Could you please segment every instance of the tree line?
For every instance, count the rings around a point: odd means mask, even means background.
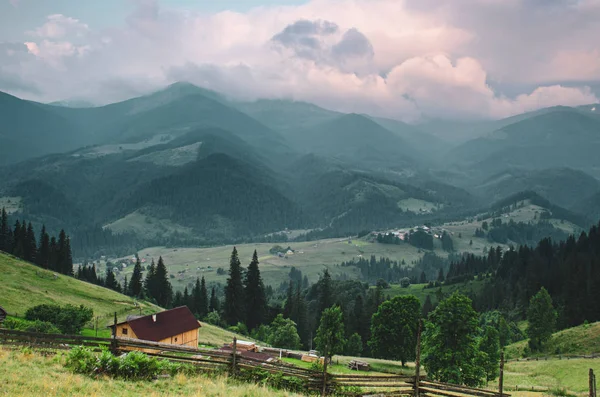
[[[51,270],[66,275],[73,275],[73,263],[70,238],[62,229],[58,236],[50,236],[46,230],[45,226],[42,226],[39,236],[39,242],[36,238],[36,234],[31,222],[28,223],[24,220],[20,221],[16,221],[13,228],[10,227],[6,210],[3,207],[0,214],[0,250],[13,255],[23,260],[37,265],[42,268]]]

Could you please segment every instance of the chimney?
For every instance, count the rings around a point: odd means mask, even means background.
[[[156,314],[153,314],[152,317],[153,322],[156,322]]]

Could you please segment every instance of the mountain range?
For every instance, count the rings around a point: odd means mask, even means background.
[[[494,202],[523,191],[533,191],[553,203],[597,221],[600,210],[586,212],[586,206],[598,207],[600,167],[600,118],[594,105],[575,108],[554,107],[495,121],[458,122],[428,121],[416,125],[362,114],[344,114],[303,102],[265,99],[244,103],[187,83],[176,83],[156,93],[100,107],[71,106],[67,103],[41,104],[0,93],[0,198],[20,200],[22,216],[53,228],[66,228],[99,236],[109,233],[136,233],[142,244],[198,244],[255,239],[286,229],[309,229],[324,236],[342,235],[361,230],[458,219],[490,206]]]

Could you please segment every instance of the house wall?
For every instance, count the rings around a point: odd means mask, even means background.
[[[126,323],[124,324],[117,325],[117,332],[116,336],[119,338],[120,337],[138,339],[138,338],[133,331],[129,325],[129,324]]]
[[[164,339],[158,342],[163,343],[183,345],[191,347],[198,347],[198,330],[192,330],[187,332]]]

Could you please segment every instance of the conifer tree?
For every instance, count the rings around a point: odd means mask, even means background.
[[[55,237],[53,235],[50,240],[50,245],[49,264],[49,268],[54,271],[58,271],[58,245]]]
[[[177,305],[174,306],[188,306],[189,309],[190,297],[190,295],[187,286],[186,286],[183,293],[181,302]]]
[[[318,318],[320,318],[324,310],[329,308],[333,305],[332,286],[331,277],[328,269],[325,269],[323,275],[319,281],[319,295]]]
[[[241,266],[236,248],[234,246],[230,260],[230,264],[229,275],[225,289],[224,317],[227,324],[234,325],[245,320],[245,314],[244,310],[245,304],[244,288],[242,280],[242,275]]]
[[[120,287],[117,281],[114,273],[112,269],[113,268],[108,267],[106,273],[105,283],[105,287],[113,290],[116,291],[120,292]]]
[[[26,231],[24,245],[24,259],[29,262],[35,263],[37,252],[37,244],[33,227],[29,221]]]
[[[556,325],[557,314],[553,306],[551,296],[543,286],[538,293],[531,298],[527,313],[528,327],[526,331],[530,339],[529,344],[531,350],[536,351],[540,349],[551,337]]]
[[[154,296],[158,305],[162,307],[168,307],[172,303],[173,293],[172,287],[168,279],[168,273],[162,257],[160,257],[156,266],[155,280],[156,284],[156,296]]]
[[[445,279],[444,274],[443,268],[440,268],[439,270],[438,277],[437,281],[441,283],[443,283]]]
[[[425,302],[422,308],[422,317],[426,319],[431,311],[433,311],[434,308],[431,300],[431,296],[428,294],[426,298]]]
[[[140,297],[142,292],[142,276],[143,278],[141,267],[141,263],[139,258],[136,254],[136,262],[134,266],[133,273],[130,280],[129,285],[129,290],[128,295],[135,297]]]
[[[208,314],[208,296],[205,278],[204,279],[204,275],[201,280],[200,286],[199,297],[197,301],[197,309],[198,315],[202,318]]]
[[[427,277],[425,271],[422,271],[421,273],[419,282],[422,284],[428,283],[427,282]]]
[[[293,304],[294,306],[293,293],[293,283],[290,279],[288,286],[286,297],[286,301],[285,301],[283,309],[283,313],[282,313],[284,318],[291,318],[292,312],[294,311]]]
[[[211,292],[211,294],[209,306],[209,311],[212,312],[214,311],[219,312],[220,308],[220,303],[218,297],[217,298],[215,287],[212,287]]]
[[[16,220],[13,235],[13,244],[11,249],[11,253],[15,256],[19,258],[24,258],[24,235],[26,231],[23,229],[19,220]]]
[[[123,287],[123,293],[127,295],[129,294],[129,288],[127,276],[126,275],[124,280]]]
[[[10,228],[8,222],[8,218],[7,213],[4,206],[1,211],[0,218],[0,251],[8,252],[10,247],[9,236],[9,232]]]
[[[49,264],[50,258],[50,237],[46,231],[45,225],[43,225],[40,233],[40,237],[38,250],[37,254],[36,263],[41,267],[46,269],[49,268],[50,262]]]
[[[70,241],[70,237],[67,236],[64,251],[63,274],[68,275],[73,275],[73,263],[71,246]]]
[[[263,323],[266,315],[266,307],[267,305],[264,286],[260,274],[258,257],[257,256],[257,251],[255,250],[245,278],[246,317],[246,325],[250,331]]]
[[[144,287],[146,291],[147,296],[152,299],[156,300],[155,296],[157,295],[156,286],[156,267],[153,258],[147,273],[144,283]]]
[[[296,291],[294,298],[294,303],[296,316],[293,320],[296,322],[299,336],[305,345],[308,341],[309,337],[308,322],[308,316],[306,304],[304,297],[302,293],[300,281],[298,281]]]

